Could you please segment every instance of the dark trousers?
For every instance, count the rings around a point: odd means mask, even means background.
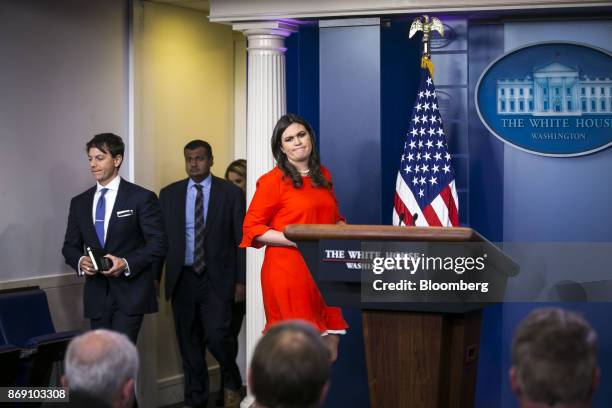
[[[242,384],[239,370],[236,364],[234,354],[234,346],[230,332],[232,300],[221,299],[214,290],[211,285],[206,271],[197,276],[191,267],[184,267],[172,297],[172,304],[176,333],[183,364],[185,387],[185,404],[191,407],[207,407],[209,395],[209,384],[208,371],[205,355],[206,347],[219,363],[221,370],[221,378],[226,389],[239,390]]]
[[[238,353],[238,337],[240,333],[243,321],[246,311],[246,302],[240,302],[232,304],[232,318],[231,320],[230,331],[235,348],[234,353],[234,358],[236,358]]]
[[[135,315],[130,315],[126,314],[119,309],[117,304],[108,291],[107,292],[104,302],[105,302],[103,315],[99,318],[93,319],[90,320],[91,329],[109,329],[124,334],[135,344],[136,344],[139,331],[142,324],[143,318],[143,314]]]
[[[233,349],[232,353],[235,361],[239,350],[239,346],[238,337],[240,333],[244,317],[246,313],[246,302],[239,302],[237,303],[233,303],[232,308],[232,314],[230,328],[230,334],[232,338],[232,343]],[[223,393],[219,393],[216,403],[217,406],[223,406]],[[221,382],[221,389],[225,388],[224,387],[223,379]]]

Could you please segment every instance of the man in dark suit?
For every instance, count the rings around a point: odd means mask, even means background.
[[[242,235],[242,223],[245,212],[244,196],[241,190],[233,184],[211,174],[210,169],[213,164],[212,148],[206,141],[194,140],[184,147],[185,166],[188,178],[171,184],[161,190],[160,201],[170,247],[166,257],[165,298],[171,298],[176,332],[182,358],[185,383],[185,403],[191,407],[207,407],[209,395],[209,382],[205,355],[206,345],[220,365],[224,388],[224,406],[229,407],[238,407],[240,402],[241,377],[234,358],[234,345],[230,332],[231,315],[234,299],[243,300],[245,295],[244,250],[238,248]],[[161,263],[158,267],[158,279],[161,279]]]
[[[83,296],[85,317],[91,319],[91,329],[107,328],[126,334],[135,344],[144,314],[157,312],[157,302],[154,286],[153,262],[163,257],[167,247],[159,205],[156,194],[120,178],[118,172],[123,160],[124,144],[120,137],[111,133],[97,134],[86,146],[90,170],[97,182],[96,186],[75,197],[71,201],[65,239],[62,250],[66,263],[75,269],[79,276],[85,276]],[[96,270],[90,257],[86,255],[85,247],[102,248],[112,265],[108,271]]]

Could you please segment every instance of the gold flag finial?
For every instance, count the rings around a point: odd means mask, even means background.
[[[423,45],[422,66],[429,69],[431,75],[433,78],[433,64],[430,59],[430,43],[430,33],[433,31],[437,31],[442,38],[444,35],[444,28],[441,20],[435,17],[430,18],[427,14],[414,19],[411,25],[409,33],[409,38],[411,38],[419,31],[423,31],[423,37],[422,39]]]

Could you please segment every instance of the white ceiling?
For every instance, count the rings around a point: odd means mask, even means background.
[[[209,12],[210,8],[210,4],[209,0],[148,0],[155,3],[162,3],[171,5],[179,7],[194,9],[202,11]]]

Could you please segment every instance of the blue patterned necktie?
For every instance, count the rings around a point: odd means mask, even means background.
[[[104,226],[106,207],[105,199],[105,195],[108,190],[107,188],[102,188],[100,191],[100,196],[97,203],[95,215],[95,228],[98,239],[101,246],[103,248],[105,244],[104,233]]]
[[[194,185],[197,190],[194,212],[194,246],[193,269],[196,274],[201,274],[204,270],[205,265],[204,256],[204,234],[205,230],[203,206],[203,187],[199,183]]]

